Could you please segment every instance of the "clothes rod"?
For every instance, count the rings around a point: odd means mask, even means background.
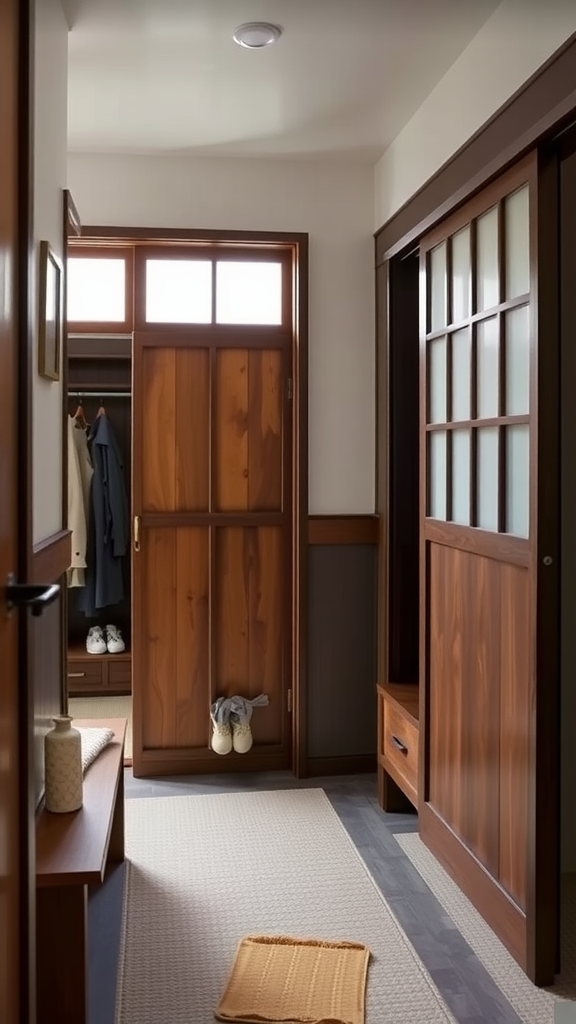
[[[132,397],[132,393],[129,391],[104,391],[96,390],[90,391],[73,389],[68,391],[68,397],[79,398],[77,399],[92,398],[97,399],[101,398],[124,397]]]

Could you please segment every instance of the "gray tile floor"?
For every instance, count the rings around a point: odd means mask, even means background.
[[[394,833],[417,830],[417,814],[385,814],[378,808],[375,776],[365,775],[303,780],[296,780],[290,773],[238,774],[146,780],[134,779],[128,768],[125,772],[126,799],[160,796],[311,787],[324,789],[373,877],[459,1024],[519,1024],[519,1018],[394,839]],[[113,1024],[116,968],[118,962],[124,870],[121,866],[113,872],[103,887],[92,894],[89,911],[90,947],[90,1024]]]

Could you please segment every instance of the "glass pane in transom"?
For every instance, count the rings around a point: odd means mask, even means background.
[[[216,322],[224,324],[257,324],[278,325],[282,324],[282,264],[278,262],[218,261],[216,271]]]
[[[151,323],[210,323],[212,319],[212,262],[207,260],[168,259],[146,259],[146,322]]]
[[[67,317],[70,322],[124,323],[126,319],[126,262],[124,258],[91,258],[69,257],[67,261]]]

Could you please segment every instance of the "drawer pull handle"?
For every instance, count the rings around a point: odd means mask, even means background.
[[[87,674],[84,672],[69,672],[68,674],[68,678],[82,678]]]
[[[391,740],[393,744],[401,753],[405,755],[408,753],[408,749],[406,745],[401,742],[395,735],[391,735]]]

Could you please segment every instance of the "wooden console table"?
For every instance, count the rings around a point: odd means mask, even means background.
[[[88,931],[87,920],[88,886],[103,883],[107,866],[124,861],[124,807],[123,754],[126,720],[75,720],[74,726],[111,728],[115,736],[88,768],[84,777],[83,806],[78,811],[66,814],[49,813],[41,805],[36,822],[36,928],[37,1024],[88,1024]]]

